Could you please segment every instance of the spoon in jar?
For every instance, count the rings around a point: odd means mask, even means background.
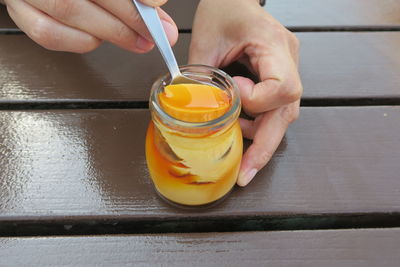
[[[149,31],[162,56],[168,68],[171,75],[171,84],[179,84],[183,83],[196,84],[202,84],[201,82],[189,78],[183,75],[180,71],[175,57],[172,50],[158,14],[155,8],[145,5],[141,3],[137,0],[132,0],[135,6],[143,20]]]

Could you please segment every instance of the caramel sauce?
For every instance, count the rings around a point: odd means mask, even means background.
[[[179,84],[175,85],[169,85],[164,88],[164,92],[159,95],[159,100],[162,107],[169,115],[177,119],[189,122],[203,122],[215,119],[226,113],[230,106],[230,97],[226,92],[214,86],[202,84]]]

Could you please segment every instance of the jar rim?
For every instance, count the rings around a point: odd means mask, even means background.
[[[158,93],[168,84],[171,79],[170,73],[161,76],[155,81],[151,89],[149,105],[151,110],[157,113],[158,116],[161,117],[163,124],[170,126],[177,126],[181,129],[189,129],[218,128],[232,121],[236,121],[239,116],[241,105],[238,86],[231,76],[220,69],[211,66],[199,64],[191,64],[179,66],[181,72],[191,78],[196,79],[195,75],[190,75],[190,70],[194,69],[198,71],[204,71],[203,75],[211,71],[207,78],[212,78],[209,84],[225,90],[230,94],[231,100],[231,104],[229,110],[221,116],[209,121],[201,122],[189,122],[180,120],[173,117],[163,110],[159,102]],[[212,83],[213,75],[222,78],[227,86],[225,89]],[[202,76],[202,78],[206,78],[206,76]]]

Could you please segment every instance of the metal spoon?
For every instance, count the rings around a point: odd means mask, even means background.
[[[171,75],[171,84],[187,83],[194,84],[201,84],[201,82],[194,80],[184,76],[180,71],[175,57],[166,35],[160,19],[157,12],[155,8],[143,4],[136,0],[132,0],[152,36],[152,37],[160,52],[163,57]]]

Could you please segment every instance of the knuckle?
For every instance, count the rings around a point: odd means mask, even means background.
[[[297,105],[284,106],[280,114],[282,119],[288,124],[292,123],[293,122],[298,119],[299,115],[299,106]]]
[[[89,52],[95,49],[100,45],[101,41],[94,37],[90,35],[85,39],[80,39],[79,44],[72,47],[65,46],[65,42],[64,42],[62,37],[58,31],[55,31],[51,24],[46,20],[42,18],[39,18],[32,24],[28,34],[33,40],[43,47],[49,50],[62,51],[66,51],[78,53],[84,53]]]
[[[135,10],[132,11],[132,17],[131,15],[133,25],[139,25],[143,23],[143,21],[139,13]]]
[[[73,48],[76,48],[76,50],[70,52],[80,53],[81,54],[90,52],[96,49],[101,43],[101,41],[96,38],[92,36],[91,36],[83,42],[82,45],[80,45]]]
[[[280,96],[284,101],[286,103],[291,103],[296,101],[300,99],[303,91],[302,87],[300,82],[296,81],[292,82],[288,82],[288,81],[284,83],[282,81],[282,85],[280,91]]]
[[[121,40],[128,38],[126,37],[130,35],[130,31],[129,28],[125,25],[121,23],[121,24],[116,26],[114,34],[112,35],[112,39],[111,41],[119,42]]]
[[[258,160],[257,164],[258,169],[260,169],[266,165],[268,161],[272,158],[273,154],[271,151],[267,150],[263,150],[262,152],[261,150],[258,156]]]
[[[129,22],[126,24],[133,29],[138,28],[138,25],[142,25],[144,23],[140,15],[134,6],[131,6],[128,11],[127,17],[129,18]]]
[[[51,28],[50,24],[46,20],[42,18],[38,18],[32,24],[30,29],[29,32],[30,37],[39,44],[47,49],[54,50],[58,47],[58,43],[57,39],[54,34],[50,28]]]
[[[302,94],[303,94],[303,89],[298,72],[297,73],[297,68],[293,65],[291,68],[290,74],[286,75],[286,78],[280,81],[280,86],[279,95],[283,100],[286,103],[291,103],[296,101],[300,99]]]
[[[289,94],[290,98],[289,100],[291,100],[290,103],[294,102],[300,99],[302,95],[303,90],[301,85],[297,85],[293,87],[292,92],[293,93]]]
[[[292,47],[294,47],[296,51],[298,51],[300,47],[300,42],[296,35],[291,32],[288,32],[288,36],[289,42],[290,43]]]
[[[287,38],[289,31],[279,23],[272,23],[271,25],[274,39],[279,41],[283,41]]]
[[[49,13],[51,14],[55,17],[63,21],[70,19],[70,17],[76,13],[77,9],[77,2],[79,2],[80,1],[60,0],[50,0],[48,1],[48,5]]]
[[[299,48],[300,46],[300,41],[295,34],[294,34],[290,32],[290,40],[296,48]]]

